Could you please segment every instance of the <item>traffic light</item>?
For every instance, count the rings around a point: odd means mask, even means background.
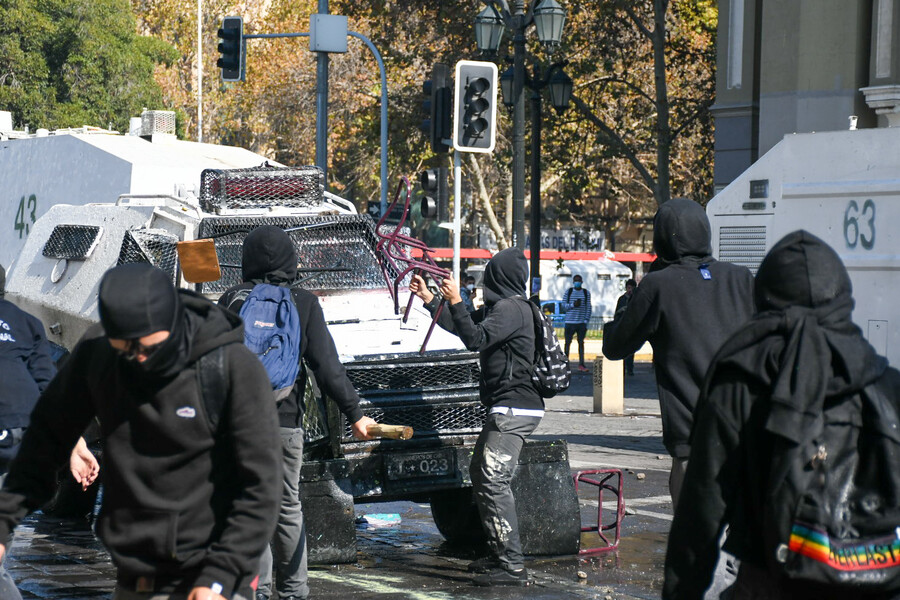
[[[455,107],[453,129],[453,140],[454,148],[459,151],[489,153],[494,149],[496,133],[496,113],[498,72],[495,63],[478,61],[459,61],[456,66]]]
[[[449,221],[449,202],[448,169],[444,167],[426,169],[420,173],[420,183],[423,193],[421,204],[422,216],[427,219],[437,218],[441,222]]]
[[[216,64],[221,69],[223,81],[243,81],[243,26],[242,17],[233,16],[224,18],[222,27],[218,29],[217,36],[223,40],[218,45],[218,51],[221,55]]]
[[[426,97],[424,104],[425,112],[428,117],[422,124],[423,131],[428,134],[432,150],[437,153],[449,152],[449,146],[443,142],[451,137],[452,84],[449,66],[441,63],[436,63],[433,68],[431,79],[426,80],[422,86]]]

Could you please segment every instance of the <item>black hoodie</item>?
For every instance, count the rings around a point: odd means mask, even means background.
[[[699,599],[710,582],[717,558],[719,534],[727,523],[730,527],[724,549],[757,568],[760,578],[767,572],[766,537],[773,534],[764,519],[784,478],[773,474],[779,437],[797,446],[815,439],[824,427],[824,404],[843,410],[848,423],[857,420],[862,408],[860,394],[878,395],[895,406],[899,406],[900,373],[877,354],[851,319],[852,303],[850,279],[837,254],[823,242],[803,230],[786,235],[766,256],[756,276],[755,294],[760,311],[727,341],[712,362],[697,410],[691,458],[669,538],[663,599]],[[783,596],[799,599],[830,597],[827,590],[812,588],[809,583],[799,582],[799,586]],[[835,598],[861,597],[836,588]],[[897,423],[881,423],[896,432]],[[835,494],[854,493],[843,488]],[[867,465],[877,473],[878,465]]]
[[[320,390],[335,402],[342,413],[354,424],[364,415],[359,407],[359,396],[346,374],[346,370],[340,360],[317,297],[309,291],[294,286],[291,291],[298,311],[301,325],[301,355],[314,374]],[[298,271],[298,257],[290,237],[280,228],[273,226],[262,226],[252,231],[245,239],[242,252],[242,271],[244,283],[226,290],[219,300],[219,305],[238,313],[244,301],[235,298],[235,294],[241,289],[252,289],[256,283],[265,282],[280,285],[289,285],[296,280]],[[296,428],[301,425],[303,416],[303,394],[306,384],[306,370],[302,368],[295,385],[289,396],[278,404],[279,425],[288,428]]]
[[[689,440],[693,411],[700,393],[700,387],[713,356],[725,340],[753,314],[753,276],[747,268],[711,258],[709,221],[702,207],[689,199],[673,198],[660,207],[654,221],[654,242],[658,259],[634,291],[625,311],[604,327],[603,352],[611,360],[623,359],[639,350],[648,340],[652,347],[662,417],[664,445],[672,456],[682,458],[690,456]]]
[[[241,320],[203,298],[182,289],[177,295],[183,322],[172,326],[184,329],[189,344],[172,335],[177,348],[157,351],[163,372],[145,368],[115,352],[99,324],[87,332],[38,402],[18,455],[13,462],[0,497],[0,540],[7,543],[13,527],[29,512],[36,510],[52,497],[56,487],[56,472],[67,462],[73,445],[96,415],[104,441],[104,461],[101,471],[104,493],[97,531],[122,576],[194,576],[193,586],[223,585],[226,598],[258,572],[258,559],[273,532],[281,490],[281,460],[276,417],[268,378],[262,365],[244,345]],[[215,439],[207,419],[195,367],[197,358],[218,347],[223,347],[228,394]],[[180,369],[169,373],[170,361],[163,354],[176,354]]]
[[[544,404],[531,379],[535,350],[534,317],[530,306],[525,298],[528,270],[527,262],[522,251],[516,248],[509,248],[498,253],[487,264],[484,276],[484,293],[485,305],[470,314],[461,301],[442,311],[438,324],[457,335],[468,349],[479,352],[481,370],[480,393],[482,403],[489,407],[499,405],[515,408],[544,409]],[[426,307],[434,314],[440,300],[436,296]]]

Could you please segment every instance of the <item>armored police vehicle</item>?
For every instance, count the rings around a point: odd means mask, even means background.
[[[377,227],[370,215],[358,214],[352,203],[324,191],[323,173],[315,167],[289,168],[264,164],[260,156],[255,166],[225,168],[211,160],[213,167],[203,169],[194,185],[187,182],[172,186],[170,193],[124,193],[112,199],[98,193],[97,201],[76,204],[48,203],[24,232],[7,283],[7,297],[42,320],[59,352],[70,349],[97,318],[98,279],[113,265],[147,261],[169,274],[176,286],[191,287],[213,299],[241,280],[241,247],[247,233],[264,224],[282,227],[294,241],[305,277],[298,283],[318,296],[341,359],[361,399],[362,412],[379,422],[411,426],[415,434],[408,440],[355,441],[345,417],[310,384],[305,397],[306,460],[301,477],[311,562],[347,562],[356,560],[354,503],[404,499],[430,503],[437,527],[449,540],[470,541],[482,536],[471,494],[469,459],[486,413],[478,398],[479,366],[476,354],[464,349],[457,338],[434,326],[420,302],[407,303],[412,248],[399,243],[393,227]],[[524,547],[530,554],[561,554],[578,552],[580,520],[564,442],[530,444],[523,453],[516,480]],[[222,276],[213,282],[189,283],[178,261],[178,242],[212,239]],[[106,152],[114,152],[119,139],[132,158],[140,152],[142,143],[158,163],[169,164],[151,141],[111,136],[102,139]],[[17,143],[25,150],[29,140],[8,140],[0,160],[15,158]],[[72,147],[76,139],[50,135],[40,141]]]
[[[788,135],[709,202],[707,212],[711,222],[713,249],[719,259],[746,265],[754,272],[769,249],[786,234],[797,229],[806,229],[832,246],[845,264],[852,280],[855,303],[853,317],[875,349],[895,365],[900,364],[900,317],[895,296],[900,288],[900,241],[896,228],[900,195],[900,157],[896,150],[900,141],[900,128],[890,127]]]

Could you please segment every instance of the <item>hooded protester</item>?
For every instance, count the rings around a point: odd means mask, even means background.
[[[603,328],[603,353],[611,360],[624,359],[638,351],[647,340],[651,344],[662,418],[663,442],[673,460],[669,483],[673,506],[677,501],[690,449],[689,440],[693,413],[704,377],[714,355],[725,340],[753,314],[753,276],[746,267],[718,261],[711,256],[709,220],[700,204],[684,198],[673,198],[660,207],[654,219],[654,242],[657,258],[650,270],[634,291],[625,309]]]
[[[10,462],[20,448],[22,437],[29,424],[29,418],[40,394],[47,386],[56,372],[43,326],[37,318],[4,299],[5,269],[0,265],[0,486],[5,478]],[[20,600],[21,596],[17,590],[14,582],[5,567],[0,562],[0,598],[7,600]]]
[[[104,492],[96,530],[118,570],[114,600],[185,598],[196,600],[249,598],[265,541],[274,529],[281,464],[270,441],[278,432],[267,374],[255,356],[244,347],[241,320],[190,291],[175,289],[168,274],[144,263],[116,266],[102,277],[99,293],[100,324],[89,329],[38,401],[0,496],[0,555],[8,547],[11,530],[27,514],[41,507],[54,494],[57,470],[64,465],[78,437],[95,417],[99,422],[104,448]],[[200,360],[210,358],[222,366],[221,411],[216,420],[207,411],[209,391],[201,383]]]
[[[455,281],[451,278],[444,279],[440,290],[449,304],[449,311],[442,311],[439,321],[440,326],[457,335],[468,349],[479,352],[481,369],[480,392],[481,401],[488,409],[488,416],[476,444],[470,468],[474,496],[493,556],[472,563],[468,568],[482,574],[474,579],[477,585],[527,585],[529,581],[524,562],[514,499],[510,485],[525,438],[534,431],[544,414],[543,400],[532,382],[531,373],[535,352],[535,333],[533,312],[526,298],[528,266],[522,250],[510,248],[497,253],[486,266],[483,286],[484,306],[471,313],[466,310]],[[431,293],[420,276],[414,276],[409,289],[423,300],[427,309],[434,313],[441,300]]]
[[[727,341],[712,362],[697,409],[690,464],[668,542],[663,599],[700,599],[713,571],[720,533],[728,525],[725,549],[741,560],[734,599],[765,598],[775,600],[826,598],[900,598],[900,593],[873,596],[804,583],[790,585],[767,570],[766,537],[772,533],[763,519],[778,509],[772,506],[781,478],[771,475],[782,439],[800,447],[823,432],[825,406],[839,409],[844,422],[858,422],[863,394],[900,407],[900,372],[887,366],[887,360],[877,354],[851,319],[853,303],[849,276],[839,257],[827,244],[805,231],[795,231],[778,242],[763,259],[755,279],[755,297],[759,312]],[[834,447],[826,460],[841,460]],[[878,465],[866,464],[865,470],[877,473]],[[883,423],[896,434],[897,423]],[[833,492],[842,496],[854,491],[842,489]],[[879,514],[888,508],[881,504]],[[896,483],[892,492],[896,502]],[[840,518],[850,523],[849,515]]]
[[[282,494],[277,527],[271,543],[262,554],[257,599],[266,600],[272,595],[272,572],[274,568],[278,598],[302,600],[309,595],[306,538],[300,494],[300,472],[302,464],[304,437],[303,422],[303,398],[307,380],[307,370],[301,367],[297,380],[289,394],[277,403],[283,468]],[[359,405],[359,397],[340,360],[317,297],[313,293],[298,287],[291,287],[291,293],[298,312],[301,334],[299,355],[313,372],[318,386],[327,397],[332,399],[351,424],[356,439],[369,439],[367,428],[374,420],[363,415]],[[267,225],[254,230],[245,237],[242,252],[242,267],[243,283],[226,291],[219,300],[219,304],[237,313],[253,288],[260,283],[289,286],[296,281],[298,272],[298,257],[291,238],[279,227]]]

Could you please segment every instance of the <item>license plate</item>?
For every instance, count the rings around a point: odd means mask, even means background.
[[[438,451],[424,452],[390,456],[386,458],[386,475],[388,479],[392,480],[427,477],[443,477],[452,474],[455,470],[455,453],[451,450],[447,449]]]

